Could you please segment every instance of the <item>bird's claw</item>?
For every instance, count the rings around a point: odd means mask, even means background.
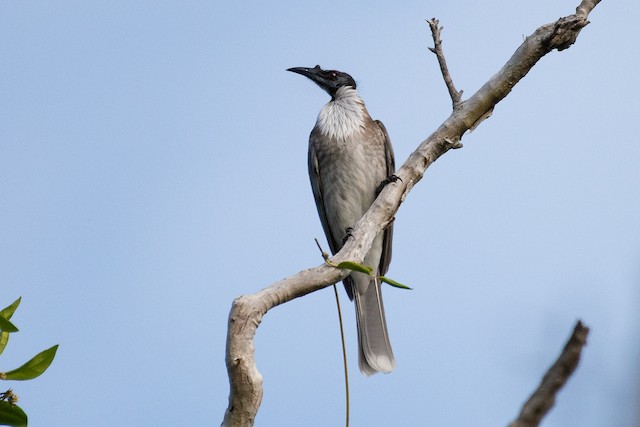
[[[352,231],[353,231],[353,227],[347,227],[345,230],[346,234],[342,241],[343,245],[346,243],[349,238],[353,238]]]
[[[402,179],[394,174],[392,174],[384,180],[379,184],[376,190],[376,198],[382,190],[387,184],[392,183],[399,181],[403,182]]]

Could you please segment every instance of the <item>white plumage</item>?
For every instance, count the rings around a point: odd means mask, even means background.
[[[343,86],[336,91],[335,99],[326,104],[321,110],[318,117],[316,125],[322,133],[330,138],[344,141],[354,133],[361,132],[364,125],[364,103],[356,90],[349,86]]]

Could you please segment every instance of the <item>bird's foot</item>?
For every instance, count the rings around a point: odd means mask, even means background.
[[[382,190],[386,185],[390,183],[397,182],[398,180],[402,182],[402,179],[394,174],[392,175],[391,175],[380,183],[377,188],[375,193],[377,197]]]
[[[353,227],[347,227],[345,230],[346,234],[342,241],[343,246],[347,241],[349,238],[353,238],[352,231],[353,231]]]

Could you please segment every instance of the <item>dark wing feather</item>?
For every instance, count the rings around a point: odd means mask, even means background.
[[[387,271],[391,262],[393,229],[393,222],[384,230],[383,245],[383,250],[381,256],[379,267],[379,274],[384,275]],[[384,138],[385,155],[386,165],[387,178],[395,173],[395,160],[392,146],[386,129],[382,122],[378,120],[375,121],[382,131]]]
[[[322,191],[323,186],[320,178],[319,167],[315,146],[315,128],[311,134],[309,143],[308,162],[308,166],[311,185],[319,216],[332,254],[337,253],[341,248],[343,244],[342,239],[336,239],[333,235],[328,224]],[[350,300],[353,300],[353,282],[350,275],[343,280],[344,286]]]
[[[314,141],[316,137],[314,132],[312,132],[310,137],[308,157],[308,166],[310,181],[316,205],[325,235],[330,246],[330,249],[333,254],[337,253],[342,246],[342,241],[335,238],[332,234],[328,223],[327,216],[324,204],[324,200],[322,192],[322,183],[320,177],[318,161]]]

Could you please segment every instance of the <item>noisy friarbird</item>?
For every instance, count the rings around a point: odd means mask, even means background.
[[[311,184],[317,208],[331,251],[335,254],[340,250],[352,227],[366,212],[374,201],[381,183],[391,177],[395,171],[393,150],[386,130],[382,123],[371,118],[357,90],[355,80],[348,74],[334,70],[324,70],[317,66],[313,68],[298,67],[287,70],[308,77],[329,94],[332,99],[321,109],[309,140],[308,166]],[[388,334],[382,298],[380,281],[363,273],[353,272],[343,282],[349,296],[355,303],[359,348],[359,368],[364,375],[371,375],[378,372],[390,373],[396,365]],[[362,264],[372,267],[376,275],[385,275],[391,259],[392,229],[391,225],[375,238]]]

